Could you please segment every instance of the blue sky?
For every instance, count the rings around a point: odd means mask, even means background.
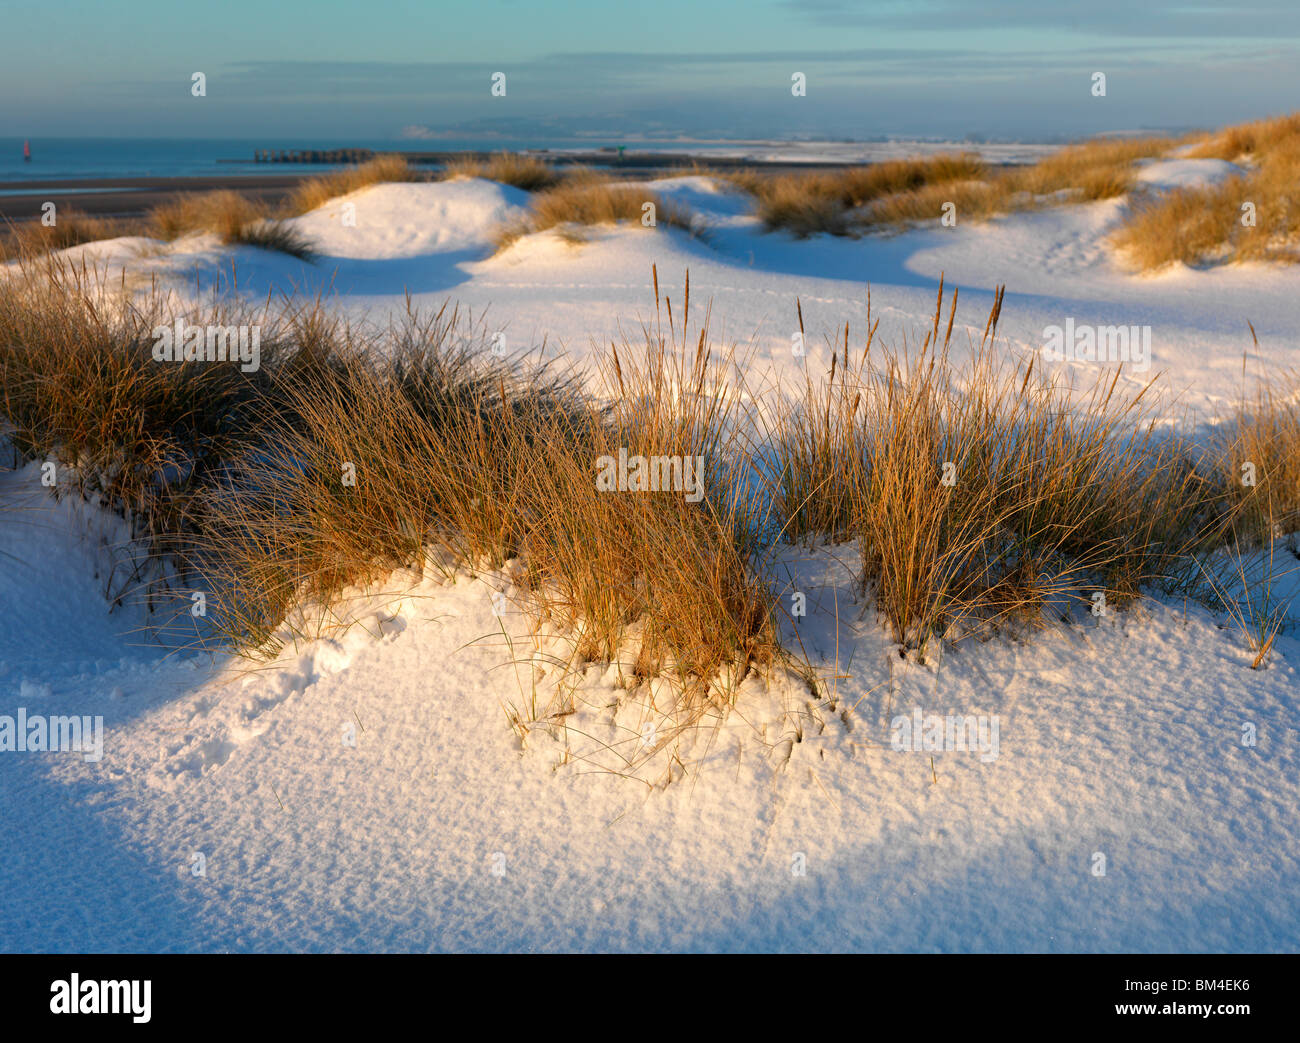
[[[224,0],[207,5],[158,0],[23,0],[0,0],[0,134],[11,136],[102,136],[394,138],[406,127],[436,137],[672,134],[740,137],[921,135],[1056,138],[1113,130],[1216,125],[1300,108],[1300,1],[1278,0],[1229,5],[1201,0],[1097,0],[1088,4],[1035,0],[864,2],[845,0],[662,0],[638,5],[609,0],[367,0]],[[807,97],[792,97],[789,78],[796,71],[807,74]],[[207,74],[207,97],[190,96],[194,71]],[[1107,73],[1107,97],[1091,96],[1094,71]],[[491,74],[506,72],[506,97],[491,96]]]

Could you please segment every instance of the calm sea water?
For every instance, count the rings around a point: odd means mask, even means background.
[[[432,140],[207,140],[31,138],[32,162],[24,162],[22,154],[23,138],[0,137],[0,182],[36,180],[259,174],[294,171],[295,167],[271,166],[249,162],[223,163],[218,160],[251,160],[256,148],[293,149],[368,148],[378,150],[443,151],[580,147],[578,142],[494,139],[490,142],[442,139]],[[597,147],[601,143],[585,142],[585,147]]]
[[[328,169],[325,165],[306,167],[252,162],[255,150],[366,148],[378,151],[398,150],[419,152],[524,150],[589,151],[615,147],[616,143],[590,138],[574,139],[540,138],[356,140],[225,139],[205,140],[57,138],[31,138],[32,162],[22,161],[23,138],[0,137],[0,196],[22,191],[5,187],[13,182],[214,175],[229,176],[293,172],[306,173]],[[1027,163],[1060,146],[1037,143],[956,143],[899,139],[868,142],[835,141],[729,142],[620,141],[631,150],[689,153],[706,160],[711,156],[742,156],[753,160],[871,162],[973,146],[992,163]]]

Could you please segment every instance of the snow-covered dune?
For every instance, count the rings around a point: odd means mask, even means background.
[[[527,192],[476,178],[434,183],[384,183],[333,200],[305,216],[292,220],[292,224],[313,242],[322,255],[336,259],[379,260],[418,258],[428,255],[486,248],[497,225],[521,214],[528,201]]]
[[[1199,188],[1217,184],[1231,177],[1243,175],[1245,169],[1228,161],[1213,159],[1176,158],[1172,159],[1140,161],[1137,176],[1137,184],[1162,189]]]
[[[541,344],[581,365],[593,348],[653,311],[651,268],[657,265],[662,292],[679,296],[689,269],[693,300],[711,303],[715,338],[751,350],[755,368],[796,377],[805,363],[790,351],[799,299],[808,333],[808,365],[829,361],[822,335],[840,336],[845,322],[864,333],[868,286],[882,339],[893,343],[930,323],[940,276],[961,289],[956,328],[980,335],[997,286],[1008,287],[999,330],[1012,350],[1042,352],[1047,327],[1064,325],[1150,327],[1151,367],[1187,409],[1208,420],[1229,411],[1239,393],[1243,351],[1253,372],[1300,368],[1300,266],[1245,264],[1198,270],[1179,265],[1153,275],[1134,274],[1108,243],[1129,204],[1122,199],[1033,211],[981,223],[958,220],[955,227],[926,226],[897,235],[799,240],[763,231],[744,194],[712,178],[686,177],[644,183],[644,187],[699,214],[698,236],[674,227],[608,226],[584,229],[585,242],[574,244],[553,230],[524,237],[498,253],[492,241],[494,227],[519,215],[529,199],[522,191],[480,180],[374,186],[293,221],[321,253],[313,264],[248,248],[219,248],[209,236],[182,241],[160,256],[141,259],[120,246],[80,247],[138,272],[170,274],[183,298],[235,266],[240,286],[255,298],[269,289],[330,294],[335,306],[374,319],[405,308],[408,290],[418,306],[436,307],[449,298],[483,314],[517,346]],[[1138,173],[1142,192],[1213,183],[1238,169],[1220,160],[1171,159],[1148,164]],[[1132,371],[1125,379],[1135,388],[1151,375]],[[1084,364],[1078,379],[1090,381],[1096,367]],[[1260,337],[1255,351],[1248,323]]]
[[[1284,637],[1268,669],[1253,672],[1239,638],[1200,609],[1151,603],[1097,624],[1047,631],[1030,644],[1002,641],[964,646],[930,666],[902,659],[852,593],[853,549],[787,558],[810,602],[801,637],[835,700],[813,700],[795,683],[746,681],[738,712],[716,736],[694,774],[655,792],[606,770],[599,743],[640,727],[636,702],[612,668],[591,667],[577,679],[586,711],[570,724],[570,754],[538,732],[523,749],[503,709],[527,699],[537,675],[527,656],[532,626],[514,609],[495,617],[493,592],[512,589],[504,574],[446,584],[415,580],[406,594],[353,604],[354,630],[290,649],[273,665],[228,663],[150,646],[132,612],[110,617],[94,586],[78,513],[43,502],[36,467],[2,479],[22,509],[0,513],[0,552],[23,556],[0,571],[0,614],[27,623],[0,631],[0,712],[103,715],[104,759],[91,763],[76,754],[0,756],[0,948],[71,950],[891,950],[1154,951],[1293,950],[1300,935],[1300,748],[1295,740],[1300,642]],[[987,744],[971,750],[892,749],[894,719],[917,711],[988,719]],[[795,710],[804,726],[800,742],[782,711]]]
[[[1019,641],[972,642],[927,665],[899,654],[853,588],[854,549],[790,554],[785,564],[810,599],[800,637],[834,701],[814,699],[791,678],[746,681],[739,713],[716,734],[693,775],[658,790],[610,773],[597,743],[614,724],[636,731],[638,706],[613,669],[591,667],[577,679],[588,710],[573,724],[571,748],[539,734],[522,747],[505,711],[537,682],[530,623],[517,611],[494,615],[493,591],[512,588],[504,572],[445,584],[397,576],[388,596],[351,605],[357,627],[287,651],[271,665],[226,661],[152,643],[140,613],[103,602],[103,516],[46,498],[34,465],[0,480],[0,713],[103,715],[105,756],[0,754],[0,949],[100,950],[837,949],[1088,951],[1294,950],[1300,942],[1300,639],[1286,632],[1265,669],[1252,670],[1240,636],[1202,608],[1156,602]],[[1042,351],[1045,327],[1065,322],[1151,326],[1152,366],[1203,420],[1226,413],[1238,397],[1244,350],[1253,373],[1300,367],[1300,268],[1257,265],[1132,275],[1106,243],[1129,201],[1115,200],[852,240],[764,234],[743,193],[712,179],[690,176],[644,186],[700,215],[703,229],[597,227],[576,245],[551,230],[495,250],[493,229],[524,212],[528,194],[483,180],[372,186],[294,220],[320,251],[314,264],[199,237],[142,257],[139,242],[100,243],[71,252],[169,279],[183,302],[234,261],[243,292],[333,290],[332,306],[374,320],[403,307],[455,300],[489,316],[515,347],[538,343],[580,365],[598,343],[652,314],[651,265],[675,303],[689,268],[693,310],[711,301],[714,337],[753,349],[751,370],[796,375],[805,363],[790,352],[801,301],[812,368],[828,361],[822,333],[865,335],[867,286],[883,340],[929,325],[940,277],[961,289],[956,328],[980,334],[997,285],[1008,286],[1000,330],[1010,350]],[[914,710],[998,719],[995,753],[891,749],[893,720]],[[1214,182],[1235,172],[1233,164],[1179,159],[1145,165],[1138,179],[1149,192]],[[1300,596],[1294,574],[1279,595]]]

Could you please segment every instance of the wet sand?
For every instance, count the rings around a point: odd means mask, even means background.
[[[41,215],[43,203],[53,201],[60,210],[71,209],[99,218],[133,218],[143,216],[153,207],[179,194],[232,188],[273,205],[284,199],[298,182],[339,169],[310,164],[273,163],[249,165],[259,172],[215,176],[40,180],[0,182],[0,223],[33,220]],[[602,155],[546,157],[560,168],[585,164],[620,178],[653,178],[696,162],[698,158],[685,154],[629,154],[617,163]],[[770,174],[844,167],[841,163],[760,162],[711,157],[699,162],[716,169],[742,167]],[[488,154],[419,153],[410,157],[415,170],[434,178],[442,163],[456,155],[486,158]],[[261,173],[264,168],[275,169],[275,173]]]
[[[273,204],[279,202],[301,181],[319,174],[319,170],[304,166],[301,170],[290,173],[189,177],[149,177],[137,178],[0,182],[0,220],[17,222],[39,218],[44,202],[53,201],[60,210],[71,209],[97,217],[128,218],[142,216],[152,208],[178,194],[233,189]]]
[[[299,182],[340,169],[316,164],[272,163],[260,164],[246,163],[249,173],[211,176],[38,180],[0,182],[0,226],[40,218],[44,202],[53,201],[60,210],[72,209],[96,217],[126,219],[142,217],[155,206],[179,194],[230,189],[245,193],[273,206],[285,198]],[[697,164],[719,170],[741,168],[769,176],[817,170],[835,170],[860,164],[833,162],[752,161],[727,157],[698,157],[687,154],[657,153],[628,154],[616,162],[604,155],[554,155],[545,157],[561,171],[568,167],[587,165],[619,179],[652,179]],[[456,156],[486,158],[489,153],[415,153],[406,155],[418,174],[433,179],[444,162]],[[1008,164],[989,163],[990,169],[1004,169]],[[263,173],[267,167],[276,171]]]

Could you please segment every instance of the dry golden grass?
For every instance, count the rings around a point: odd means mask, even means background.
[[[225,241],[232,241],[244,227],[267,216],[266,209],[248,197],[233,191],[226,190],[208,193],[179,195],[169,202],[155,207],[149,214],[156,237],[166,240],[173,240],[187,234],[202,231],[215,233]]]
[[[677,173],[714,176],[739,186],[755,196],[755,209],[769,230],[781,228],[799,237],[817,234],[851,235],[862,231],[899,229],[913,222],[938,220],[951,202],[957,221],[974,220],[1045,206],[1110,199],[1134,193],[1138,161],[1163,157],[1183,145],[1191,157],[1223,159],[1248,163],[1246,173],[1213,186],[1153,194],[1135,193],[1132,210],[1116,233],[1113,241],[1140,270],[1153,270],[1176,261],[1191,264],[1256,259],[1294,263],[1300,256],[1300,205],[1294,201],[1294,187],[1300,180],[1300,113],[1226,129],[1200,138],[1154,137],[1094,140],[1063,148],[1029,166],[989,172],[975,155],[955,154],[893,162],[829,173],[822,172],[768,177],[754,171],[711,171],[698,164]],[[1243,205],[1252,203],[1256,221],[1243,220]]]
[[[0,302],[0,411],[23,458],[58,460],[64,487],[128,515],[143,552],[114,567],[109,595],[166,606],[170,588],[183,616],[190,590],[207,590],[211,633],[236,650],[263,657],[277,651],[276,632],[297,626],[295,610],[311,603],[329,610],[346,592],[436,560],[448,569],[498,567],[517,559],[530,613],[572,634],[574,659],[607,658],[635,643],[634,678],[659,677],[675,694],[663,743],[726,700],[749,668],[770,661],[775,649],[768,587],[749,565],[747,501],[727,491],[740,452],[725,433],[734,426],[728,397],[712,395],[728,366],[689,325],[689,291],[678,325],[646,327],[644,343],[609,349],[607,380],[626,394],[616,407],[581,391],[573,379],[486,352],[487,332],[452,311],[407,315],[382,331],[352,326],[311,301],[266,315],[213,314],[211,322],[264,322],[261,369],[248,374],[227,363],[160,364],[151,358],[153,329],[164,323],[162,295],[115,300],[88,270],[34,258]],[[679,493],[602,492],[593,480],[598,459],[619,450],[706,456],[707,495],[697,502]]]
[[[316,255],[315,247],[307,237],[281,220],[265,219],[258,221],[254,221],[242,227],[235,239],[228,241],[270,251],[283,253],[305,260],[312,260]]]
[[[742,370],[729,350],[719,353],[709,341],[708,312],[696,327],[691,324],[689,274],[676,318],[670,300],[660,300],[655,274],[655,320],[642,326],[639,337],[611,345],[601,360],[601,379],[581,430],[551,441],[557,449],[574,442],[588,447],[584,455],[538,467],[533,474],[544,485],[532,500],[561,506],[576,498],[588,505],[584,531],[574,532],[563,508],[547,512],[550,581],[568,592],[562,603],[574,623],[599,606],[601,618],[624,621],[598,636],[597,647],[607,653],[616,646],[608,640],[630,621],[642,618],[641,665],[657,672],[665,661],[677,664],[704,691],[725,668],[741,679],[751,664],[772,661],[771,594],[750,567],[762,524],[760,508],[742,496],[737,478],[749,469],[747,423],[736,394]],[[632,456],[683,459],[696,456],[702,463],[697,501],[674,492],[599,492],[592,486],[592,460],[617,457],[620,449]],[[579,561],[584,545],[608,545],[611,534],[621,534],[603,560]],[[704,640],[693,620],[710,619],[710,639]]]
[[[317,208],[330,200],[378,183],[403,182],[418,180],[419,176],[400,155],[380,155],[364,163],[305,181],[297,186],[287,202],[286,211],[291,217],[304,214]]]
[[[1205,188],[1179,190],[1135,204],[1134,211],[1113,236],[1113,241],[1128,260],[1143,270],[1154,270],[1176,261],[1188,264],[1217,259],[1226,260],[1232,256],[1234,242],[1247,238],[1258,239],[1258,229],[1249,229],[1239,224],[1241,202],[1248,197],[1245,178],[1235,177]]]
[[[418,176],[400,156],[382,155],[362,164],[305,181],[297,185],[278,215],[259,201],[231,190],[177,196],[174,200],[154,208],[149,214],[148,223],[156,237],[168,240],[196,232],[214,232],[227,244],[238,243],[281,252],[305,259],[313,257],[313,245],[300,233],[284,223],[283,218],[305,214],[332,199],[375,184],[416,180]]]
[[[93,218],[68,209],[59,214],[57,225],[48,228],[35,221],[9,227],[0,242],[0,260],[14,259],[24,254],[64,249],[73,245],[131,234],[150,235],[168,242],[189,234],[208,232],[218,235],[223,243],[248,245],[310,259],[313,255],[312,243],[281,220],[305,213],[334,198],[376,183],[415,180],[417,176],[400,156],[381,156],[359,166],[305,181],[298,186],[278,214],[261,202],[233,190],[182,194],[153,208],[142,221],[115,221]]]
[[[1137,160],[1158,157],[1178,146],[1180,140],[1162,137],[1124,139],[1102,139],[1065,147],[1026,167],[1011,169],[999,179],[1006,195],[1023,192],[1033,196],[1046,196],[1061,192],[1070,192],[1078,200],[1090,201],[1116,197],[1127,193],[1133,187]]]
[[[954,312],[943,326],[940,306],[919,350],[896,353],[876,346],[869,319],[866,344],[850,353],[849,330],[824,382],[808,382],[802,402],[782,417],[775,435],[782,467],[777,490],[790,539],[857,537],[863,556],[862,580],[899,643],[922,648],[937,638],[953,640],[1012,620],[1036,625],[1074,601],[1122,606],[1148,584],[1179,582],[1187,559],[1223,535],[1226,502],[1212,476],[1198,472],[1190,448],[1157,436],[1149,391],[1127,399],[1116,394],[1117,375],[1080,392],[992,349],[1000,300],[969,366],[959,371],[947,357]]]
[[[683,208],[668,202],[653,192],[612,182],[582,180],[566,182],[533,196],[528,216],[517,222],[506,224],[496,231],[496,244],[499,251],[523,236],[555,228],[572,241],[583,241],[582,227],[633,221],[640,227],[656,227],[662,223],[695,232],[700,230],[693,226],[691,214]],[[655,226],[646,224],[650,213],[654,214]]]
[[[1280,143],[1300,138],[1300,112],[1228,127],[1209,135],[1189,149],[1188,155],[1193,158],[1216,158],[1234,162],[1259,156],[1273,150]]]
[[[571,638],[573,662],[610,661],[634,643],[633,681],[664,679],[673,695],[656,749],[727,701],[750,667],[770,663],[775,652],[770,591],[747,561],[743,501],[726,494],[726,467],[738,457],[724,434],[731,420],[723,399],[705,393],[682,398],[681,387],[711,388],[725,363],[686,338],[687,314],[680,329],[647,328],[645,344],[610,350],[608,377],[624,396],[614,408],[578,392],[572,381],[465,348],[467,331],[454,312],[423,318],[413,315],[386,336],[387,353],[345,353],[324,380],[276,384],[272,411],[255,417],[267,443],[231,464],[228,479],[206,490],[195,512],[208,519],[192,554],[214,589],[218,624],[231,643],[262,653],[275,651],[266,641],[304,599],[332,606],[346,590],[429,561],[474,569],[516,562],[527,611]],[[602,492],[593,480],[599,458],[622,448],[645,453],[705,455],[710,495],[697,504],[678,493]],[[531,708],[519,728],[561,719],[571,708],[559,702]]]
[[[1279,594],[1279,581],[1299,568],[1294,562],[1300,557],[1300,420],[1300,375],[1293,373],[1248,385],[1243,355],[1242,392],[1234,419],[1223,425],[1212,443],[1210,457],[1225,499],[1231,504],[1232,528],[1220,554],[1196,563],[1197,573],[1212,600],[1217,601],[1242,634],[1253,656],[1251,668],[1259,668],[1266,660],[1287,618],[1289,605]]]
[[[458,177],[482,178],[510,185],[528,191],[539,191],[553,187],[561,181],[561,177],[551,165],[538,157],[516,153],[502,152],[493,155],[486,161],[470,158],[463,158],[451,161],[443,168],[441,179],[449,179]]]
[[[1300,530],[1300,375],[1291,373],[1246,387],[1243,358],[1243,391],[1233,422],[1225,426],[1215,448],[1225,493],[1237,506],[1241,520],[1238,528],[1243,538],[1263,544],[1275,536]]]
[[[844,204],[830,179],[820,175],[790,175],[757,180],[756,211],[768,230],[785,230],[799,239],[816,234],[847,235],[849,230],[849,221]]]
[[[1006,212],[1011,208],[1007,197],[998,184],[985,181],[955,181],[892,194],[876,200],[855,217],[855,226],[861,228],[898,228],[912,222],[931,221],[942,217],[949,203],[955,208],[952,212],[957,221],[978,221]]]
[[[281,252],[306,259],[313,255],[312,245],[305,237],[283,222],[272,219],[268,208],[261,203],[237,192],[224,190],[210,193],[180,195],[170,202],[155,207],[148,216],[149,227],[157,238],[171,241],[188,234],[207,232],[215,233],[225,244],[242,244]]]
[[[5,261],[32,253],[44,253],[66,249],[89,242],[95,242],[138,233],[138,229],[130,222],[112,219],[92,217],[71,208],[65,207],[56,211],[56,223],[48,227],[38,220],[6,225],[0,236],[0,261]]]
[[[1182,189],[1136,202],[1133,212],[1113,239],[1125,256],[1141,270],[1155,270],[1172,263],[1198,264],[1269,259],[1293,264],[1300,256],[1300,204],[1295,199],[1295,185],[1300,182],[1300,113],[1290,116],[1229,128],[1209,138],[1192,152],[1193,156],[1246,163],[1244,173],[1213,185]]]
[[[975,153],[948,153],[925,158],[898,160],[830,172],[769,176],[753,171],[710,171],[699,165],[682,173],[709,174],[729,181],[756,196],[756,211],[769,229],[784,229],[799,237],[822,233],[846,235],[869,229],[896,228],[914,221],[938,220],[946,203],[955,203],[957,220],[976,220],[1042,205],[1049,198],[1089,201],[1120,196],[1132,190],[1137,160],[1162,154],[1178,142],[1164,138],[1092,141],[1064,148],[1031,166],[992,172]]]
[[[129,595],[137,582],[152,604],[158,590],[151,561],[178,549],[177,541],[187,529],[192,490],[227,457],[258,437],[247,425],[246,408],[265,391],[266,378],[284,344],[269,326],[261,343],[262,370],[244,373],[238,365],[193,363],[159,364],[152,359],[155,329],[170,322],[157,293],[133,301],[84,263],[78,266],[56,256],[28,254],[18,260],[19,271],[8,273],[0,304],[0,409],[14,447],[28,459],[53,459],[58,465],[61,486],[126,514],[148,553],[115,567],[106,588],[114,600]],[[202,321],[223,325],[265,324],[264,315],[215,305]],[[167,476],[186,475],[183,481],[166,481]]]
[[[893,194],[915,191],[926,186],[982,179],[985,175],[985,166],[978,156],[970,153],[953,153],[911,160],[898,160],[828,172],[771,176],[764,176],[753,171],[726,172],[714,175],[732,182],[755,196],[757,212],[769,229],[784,229],[799,237],[820,233],[847,234],[854,226],[853,211]]]
[[[247,374],[232,364],[159,364],[151,358],[152,330],[167,320],[161,295],[138,297],[129,307],[81,267],[31,257],[0,298],[0,413],[21,456],[58,461],[64,487],[128,514],[144,552],[111,576],[113,598],[209,590],[209,625],[227,645],[251,655],[270,655],[306,604],[324,608],[405,568],[510,568],[537,623],[572,639],[572,666],[632,656],[632,683],[657,678],[671,690],[660,746],[729,705],[745,673],[780,661],[773,580],[763,565],[774,530],[791,539],[856,539],[862,553],[861,580],[899,643],[915,646],[1058,616],[1073,602],[1121,607],[1149,584],[1183,585],[1206,550],[1300,523],[1300,401],[1289,384],[1250,399],[1225,446],[1201,457],[1158,431],[1155,391],[1121,396],[1115,376],[1075,389],[995,349],[1000,296],[969,366],[948,358],[957,294],[943,316],[943,287],[922,343],[894,351],[876,341],[873,323],[857,347],[847,327],[825,379],[810,379],[769,431],[743,385],[744,364],[710,342],[707,311],[692,324],[689,280],[680,303],[662,299],[639,335],[607,346],[594,382],[486,352],[487,332],[448,308],[429,316],[410,311],[384,330],[352,325],[310,300],[270,314],[214,310],[211,322],[264,325],[261,369]],[[703,458],[701,493],[604,491],[596,481],[601,459],[629,455]],[[559,721],[570,709],[559,694],[515,723]],[[1256,486],[1233,485],[1242,461],[1256,464]]]
[[[510,555],[512,532],[500,507],[503,484],[493,476],[507,450],[496,375],[516,385],[515,375],[490,364],[480,367],[458,344],[458,316],[442,312],[427,320],[413,314],[396,340],[403,346],[381,360],[366,348],[377,346],[316,314],[311,333],[322,361],[309,380],[276,381],[274,393],[259,404],[253,418],[267,445],[231,460],[225,481],[204,490],[200,513],[207,521],[191,552],[216,592],[216,623],[232,644],[264,655],[276,650],[266,642],[295,606],[305,601],[332,606],[350,586],[364,586],[399,568],[420,568],[428,546],[450,551],[453,561],[502,563]],[[495,441],[490,450],[463,457],[478,432]]]

